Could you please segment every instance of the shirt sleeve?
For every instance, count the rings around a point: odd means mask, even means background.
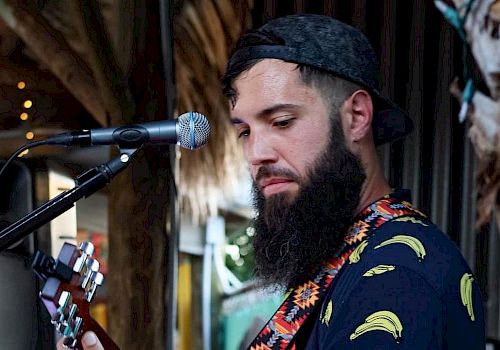
[[[395,265],[378,265],[369,268],[350,290],[350,294],[345,298],[325,301],[320,317],[322,338],[320,342],[320,349],[354,349],[359,350],[368,349],[372,350],[409,349],[437,349],[442,348],[441,339],[441,333],[443,329],[443,303],[431,286],[417,273],[407,268]]]

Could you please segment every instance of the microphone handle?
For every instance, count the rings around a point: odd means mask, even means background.
[[[99,128],[88,130],[64,133],[51,137],[46,140],[46,144],[52,145],[79,146],[91,146],[116,144],[123,148],[132,149],[138,148],[146,143],[161,145],[174,144],[178,143],[178,125],[176,120],[166,120],[119,127],[113,128]]]
[[[45,140],[45,144],[50,145],[61,145],[70,146],[74,145],[87,146],[91,146],[91,135],[89,130],[82,131],[78,131],[63,133],[53,136]]]

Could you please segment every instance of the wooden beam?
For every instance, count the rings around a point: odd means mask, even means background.
[[[60,81],[55,78],[52,74],[35,69],[25,67],[14,63],[7,58],[0,56],[0,85],[4,85],[17,86],[18,81],[24,81],[26,84],[26,88],[32,90],[42,90],[49,94],[58,94],[66,91]]]
[[[82,40],[87,50],[87,62],[92,71],[104,105],[110,117],[111,124],[119,124],[125,122],[129,122],[135,110],[135,104],[129,88],[127,78],[120,68],[113,52],[113,47],[108,34],[108,30],[100,11],[99,4],[94,1],[76,1],[74,2],[69,2],[70,12],[74,20],[74,24],[78,31],[80,40]],[[123,53],[130,56],[131,51]]]
[[[9,29],[4,22],[0,18],[0,56],[7,56],[11,54],[15,49],[19,40],[18,36]]]
[[[95,82],[89,68],[83,61],[69,46],[61,33],[54,29],[44,17],[34,9],[28,7],[25,1],[19,0],[0,0],[0,16],[5,22],[25,43],[36,55],[43,64],[47,66],[50,70],[83,105],[101,125],[108,125],[107,112],[97,91]]]

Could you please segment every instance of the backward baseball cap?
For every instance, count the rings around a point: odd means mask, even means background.
[[[229,65],[253,59],[273,58],[314,67],[322,69],[342,78],[358,84],[370,93],[374,103],[375,113],[372,124],[375,145],[379,145],[399,139],[405,136],[413,130],[413,123],[407,113],[390,100],[381,95],[379,88],[379,67],[376,55],[370,43],[364,34],[353,27],[327,16],[310,14],[301,14],[282,17],[270,21],[257,30],[282,40],[283,44],[273,44],[246,46],[235,51],[229,59]]]

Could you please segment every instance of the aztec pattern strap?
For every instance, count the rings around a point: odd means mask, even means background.
[[[350,228],[345,240],[345,246],[340,254],[328,262],[314,278],[298,286],[289,293],[285,300],[250,345],[249,350],[295,350],[295,337],[298,331],[312,313],[316,306],[321,304],[323,298],[336,275],[357,245],[375,229],[387,222],[401,216],[426,217],[423,213],[412,207],[410,203],[388,195],[364,209],[358,216],[355,222]]]

